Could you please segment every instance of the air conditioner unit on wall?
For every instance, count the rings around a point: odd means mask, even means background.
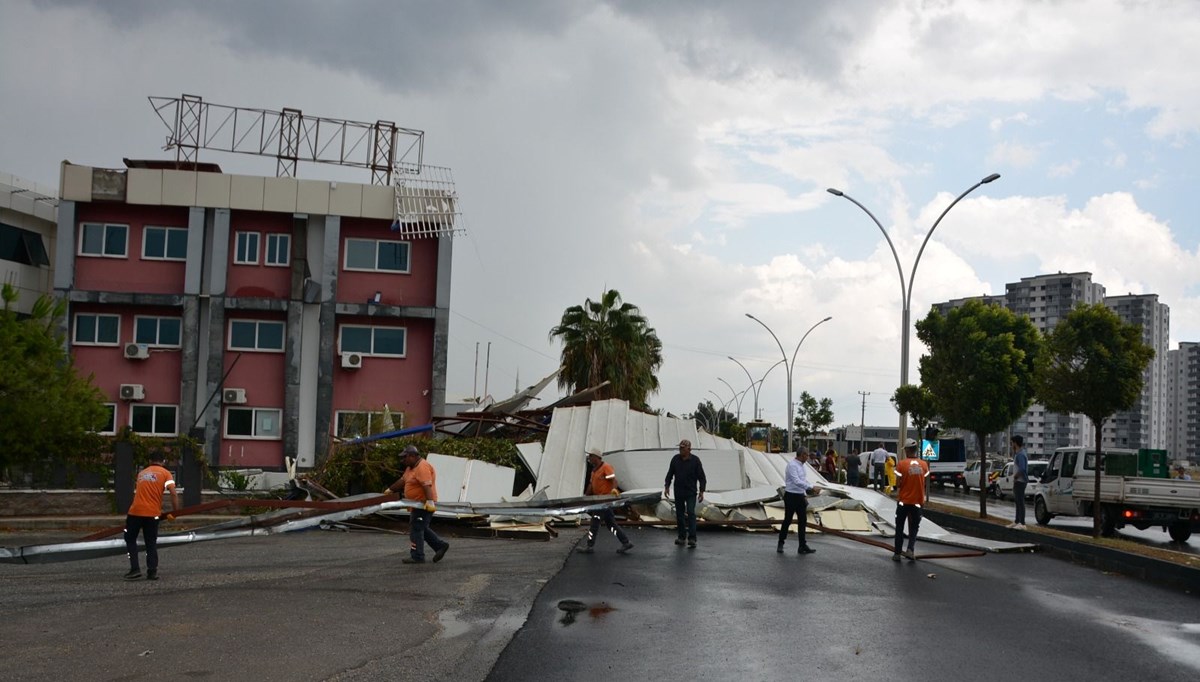
[[[239,388],[225,388],[222,393],[222,402],[226,404],[244,404],[247,402],[245,389]]]
[[[341,354],[341,363],[343,368],[352,369],[362,368],[363,356],[359,353],[346,352]]]
[[[123,400],[141,400],[145,398],[144,390],[144,386],[140,384],[121,384],[119,390],[120,398]]]
[[[127,343],[124,348],[124,357],[127,359],[139,359],[141,360],[148,359],[149,355],[149,350],[146,345],[134,343]]]

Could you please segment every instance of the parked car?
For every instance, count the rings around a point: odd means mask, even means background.
[[[964,487],[966,492],[970,492],[971,489],[980,489],[981,463],[980,459],[967,463],[964,473]],[[990,494],[996,493],[995,482],[1004,463],[999,460],[988,460],[988,481],[987,489]]]
[[[1049,460],[1028,460],[1027,465],[1028,479],[1024,496],[1028,499],[1034,499],[1036,487],[1045,473],[1049,464]],[[1010,498],[1013,494],[1013,487],[1015,476],[1015,463],[1009,462],[1001,472],[996,484],[997,490],[996,495],[1003,500],[1007,494]]]

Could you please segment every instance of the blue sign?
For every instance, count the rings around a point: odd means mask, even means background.
[[[921,458],[927,461],[938,461],[940,456],[940,441],[936,440],[923,440],[921,442]]]

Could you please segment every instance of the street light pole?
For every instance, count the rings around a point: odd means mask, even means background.
[[[761,387],[767,375],[776,367],[783,364],[784,360],[778,361],[769,368],[759,380],[755,381],[747,368],[739,361],[735,358],[731,356],[726,357],[743,369],[748,378],[750,385],[748,389],[753,391],[754,403],[753,420],[759,420],[759,415],[758,400]]]
[[[737,410],[736,415],[737,421],[740,425],[740,412],[741,400],[738,393],[730,384],[721,377],[717,377],[717,379],[729,388],[736,402],[736,408]]]
[[[900,386],[908,385],[909,343],[910,317],[913,282],[920,259],[931,236],[947,213],[966,196],[982,185],[990,183],[1000,178],[999,174],[994,173],[985,177],[960,194],[943,211],[926,234],[912,267],[906,284],[904,274],[897,251],[885,228],[871,211],[854,198],[835,188],[827,188],[829,193],[849,200],[869,216],[883,234],[892,252],[896,265],[900,281],[902,305],[901,355],[901,369]],[[903,447],[907,432],[907,413],[901,412],[899,416],[899,430],[897,448]]]
[[[775,340],[781,352],[787,373],[787,437],[786,446],[788,453],[793,452],[792,443],[794,423],[792,385],[794,364],[799,349],[809,334],[818,326],[831,320],[830,316],[819,321],[807,330],[798,343],[793,354],[790,365],[782,345],[775,333],[764,323],[753,315],[746,313],[747,317],[757,322],[767,330]]]
[[[716,431],[712,432],[714,436],[719,435],[719,429],[721,421],[721,412],[723,412],[727,403],[722,403],[722,398],[715,392],[710,389],[708,392],[717,398],[718,404],[716,416]]]

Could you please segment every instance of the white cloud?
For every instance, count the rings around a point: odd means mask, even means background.
[[[994,145],[987,158],[989,164],[994,165],[1009,166],[1019,168],[1027,168],[1035,163],[1039,154],[1038,150],[1033,147],[1014,142],[1001,142]]]
[[[1076,173],[1081,164],[1077,158],[1070,161],[1054,165],[1049,168],[1047,172],[1048,177],[1055,178],[1064,178],[1072,176]]]

